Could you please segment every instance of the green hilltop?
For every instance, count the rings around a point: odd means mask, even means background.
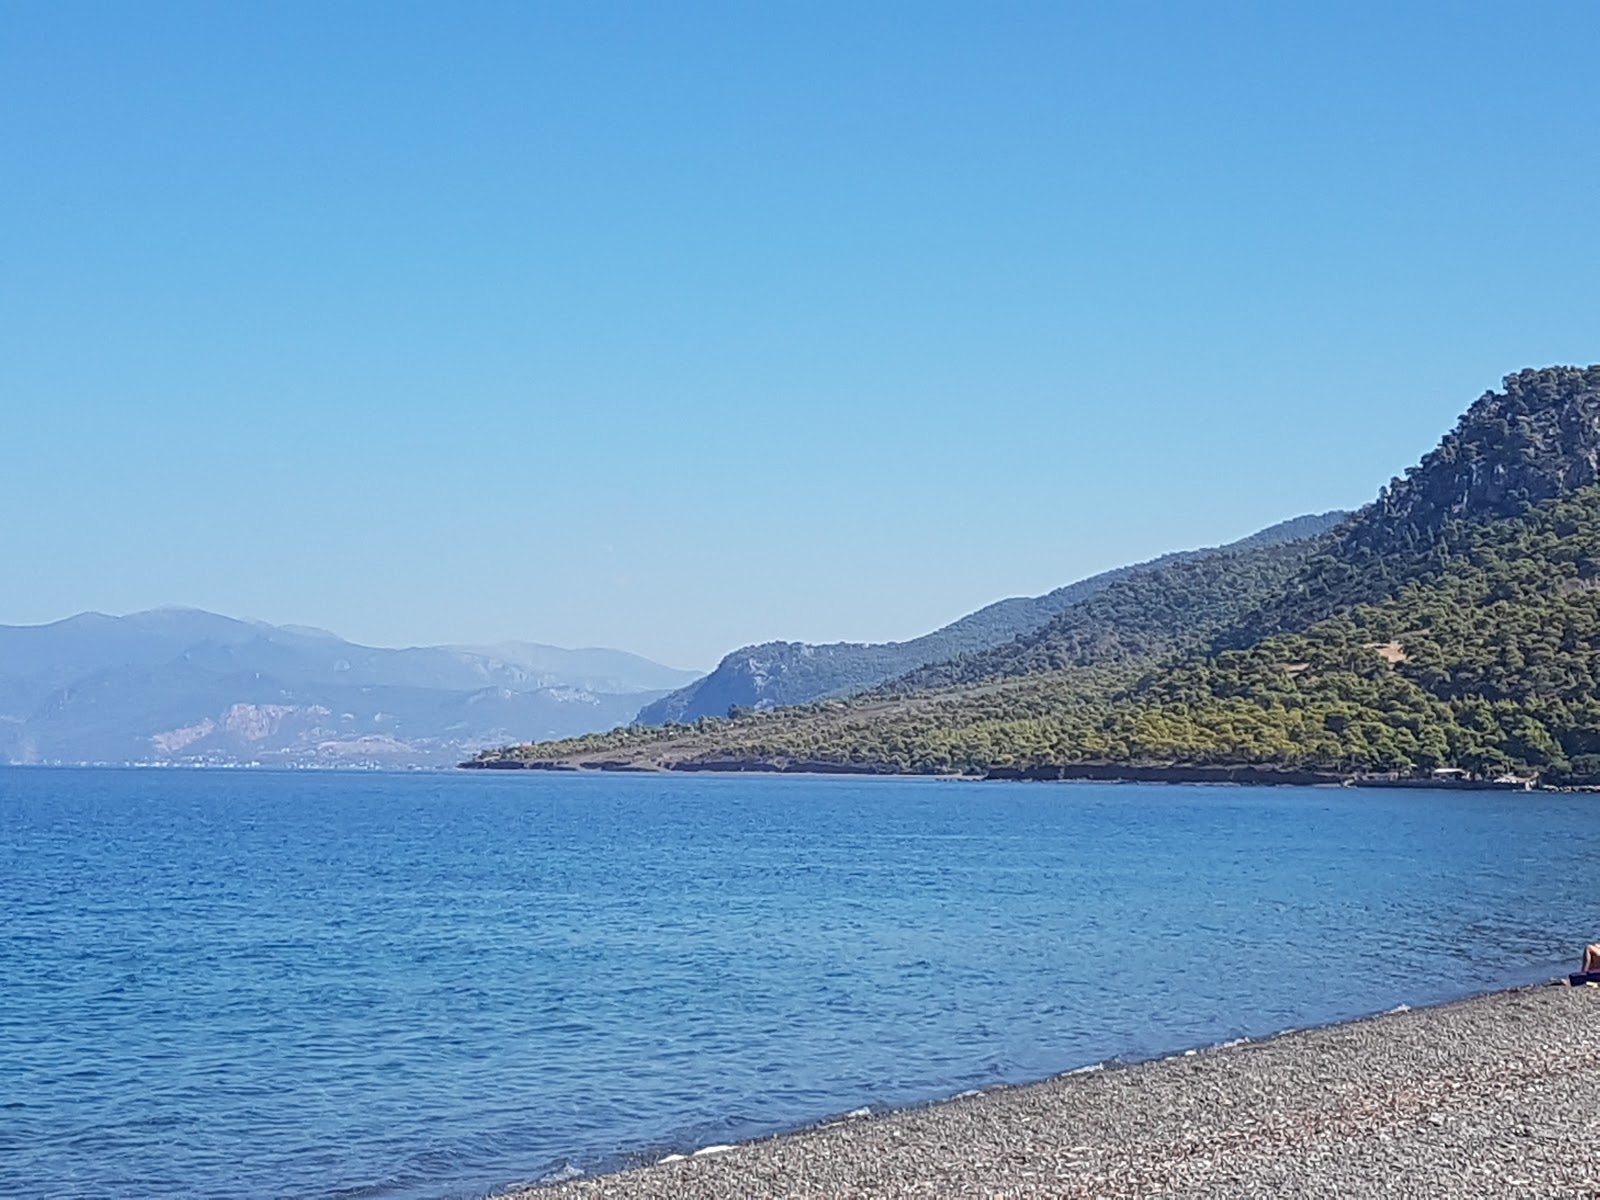
[[[651,729],[630,728],[569,741],[521,746],[485,756],[477,765],[557,765],[1046,775],[1094,766],[1255,772],[1258,778],[1388,773],[1403,779],[1453,767],[1485,778],[1508,772],[1558,784],[1600,782],[1600,367],[1524,370],[1476,402],[1434,451],[1383,490],[1378,499],[1326,534],[1277,544],[1237,546],[1130,571],[1011,642],[917,670],[856,697]]]

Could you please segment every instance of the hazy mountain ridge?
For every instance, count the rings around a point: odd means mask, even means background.
[[[833,643],[771,642],[742,648],[727,655],[710,674],[640,709],[637,724],[654,725],[725,715],[733,708],[767,709],[860,692],[937,663],[987,651],[1027,635],[1129,576],[1212,554],[1213,548],[1172,552],[1147,562],[1116,568],[1033,597],[999,600],[924,636],[901,643]],[[1286,520],[1219,549],[1246,550],[1279,545],[1325,532],[1348,514],[1334,511]]]
[[[357,761],[404,765],[452,762],[462,750],[525,735],[529,722],[558,738],[625,723],[639,706],[693,675],[614,649],[569,650],[530,643],[390,649],[360,646],[319,630],[273,626],[190,609],[164,609],[118,617],[89,613],[42,626],[0,626],[0,757],[19,762],[223,762],[335,763]]]

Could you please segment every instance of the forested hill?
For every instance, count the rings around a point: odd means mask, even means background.
[[[626,730],[563,744],[517,748],[499,759],[658,766],[1041,774],[1087,769],[1161,771],[1241,770],[1290,777],[1384,773],[1413,778],[1447,766],[1492,779],[1504,771],[1553,783],[1600,784],[1600,485],[1595,470],[1600,439],[1600,367],[1523,371],[1472,406],[1440,447],[1332,534],[1267,597],[1265,604],[1193,649],[1062,665],[926,691],[821,704],[663,732]]]
[[[1555,368],[1522,372],[1505,379],[1503,392],[1488,392],[1471,406],[1437,448],[1382,490],[1378,499],[1322,538],[1288,543],[1246,541],[1202,557],[1152,565],[1116,580],[1091,599],[1063,611],[1041,628],[988,651],[916,671],[894,685],[901,690],[967,683],[1067,667],[1170,654],[1215,639],[1218,649],[1247,647],[1274,633],[1303,630],[1333,614],[1395,595],[1401,588],[1437,579],[1451,567],[1450,545],[1460,545],[1462,524],[1520,517],[1536,505],[1600,482],[1600,369]]]
[[[767,709],[861,692],[922,667],[1001,646],[1029,634],[1108,589],[1155,571],[1227,553],[1245,556],[1323,534],[1347,515],[1339,511],[1297,517],[1280,523],[1220,549],[1173,552],[1146,563],[1115,569],[1068,585],[1041,596],[998,601],[930,634],[907,642],[882,644],[773,642],[743,648],[727,655],[713,672],[640,710],[636,724],[655,725],[724,716],[733,708]],[[1129,632],[1133,639],[1166,647],[1185,643],[1153,629]]]

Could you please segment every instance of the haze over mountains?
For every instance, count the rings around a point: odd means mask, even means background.
[[[530,645],[382,650],[353,645],[321,631],[268,626],[186,609],[116,618],[88,614],[45,627],[0,627],[0,753],[15,761],[439,763],[481,750],[480,764],[1050,774],[1091,766],[1239,770],[1321,777],[1377,772],[1420,779],[1439,769],[1600,785],[1600,366],[1521,371],[1476,401],[1436,448],[1357,513],[1298,517],[1224,548],[1178,553],[1081,581],[1038,598],[1001,601],[918,640],[880,645],[775,643],[734,653],[702,680],[617,651],[562,651]]]
[[[16,763],[126,763],[420,766],[449,764],[482,747],[521,737],[571,736],[624,723],[644,704],[695,675],[609,648],[570,650],[530,643],[388,649],[357,645],[320,630],[245,621],[193,609],[171,608],[113,617],[91,612],[42,626],[0,626],[0,760]]]
[[[0,760],[15,763],[112,763],[404,767],[450,765],[482,750],[524,740],[550,741],[609,730],[621,725],[692,721],[744,708],[760,710],[856,693],[937,664],[1008,653],[1053,621],[1120,583],[1217,552],[1180,551],[1063,586],[1041,597],[1002,599],[921,638],[899,643],[770,643],[733,652],[709,675],[674,669],[617,649],[568,650],[534,643],[389,649],[354,644],[324,630],[243,620],[195,609],[163,608],[119,617],[87,612],[46,626],[0,626]],[[1277,546],[1326,531],[1345,514],[1332,512],[1285,521],[1227,548],[1238,551]]]

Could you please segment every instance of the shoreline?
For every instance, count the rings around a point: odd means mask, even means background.
[[[1243,765],[1183,765],[1083,763],[1024,768],[996,767],[983,773],[885,770],[880,764],[844,764],[821,760],[753,759],[678,760],[663,762],[643,760],[526,760],[504,759],[470,760],[457,764],[458,769],[481,771],[531,771],[558,774],[597,774],[770,775],[888,779],[921,778],[987,782],[1206,783],[1247,786],[1349,786],[1357,777],[1334,773]],[[1452,791],[1462,785],[1422,780],[1428,786]],[[1386,786],[1370,782],[1361,786]]]
[[[458,770],[495,772],[528,771],[569,775],[749,775],[887,779],[931,779],[970,782],[1173,784],[1260,787],[1344,787],[1368,790],[1461,791],[1521,793],[1588,793],[1600,791],[1600,785],[1549,785],[1481,779],[1397,778],[1251,765],[1187,765],[1080,763],[1019,768],[998,766],[983,773],[886,770],[875,764],[843,764],[812,760],[732,759],[653,762],[648,760],[538,760],[490,759],[465,761],[455,765]]]
[[[707,1147],[608,1173],[498,1192],[496,1200],[575,1200],[580,1197],[668,1197],[973,1195],[1138,1196],[1156,1193],[1222,1195],[1600,1195],[1600,1108],[1591,1099],[1600,1084],[1600,989],[1535,984],[1212,1047],[1141,1062],[1095,1064],[1029,1084],[997,1086],[887,1113],[858,1113],[728,1146]]]

